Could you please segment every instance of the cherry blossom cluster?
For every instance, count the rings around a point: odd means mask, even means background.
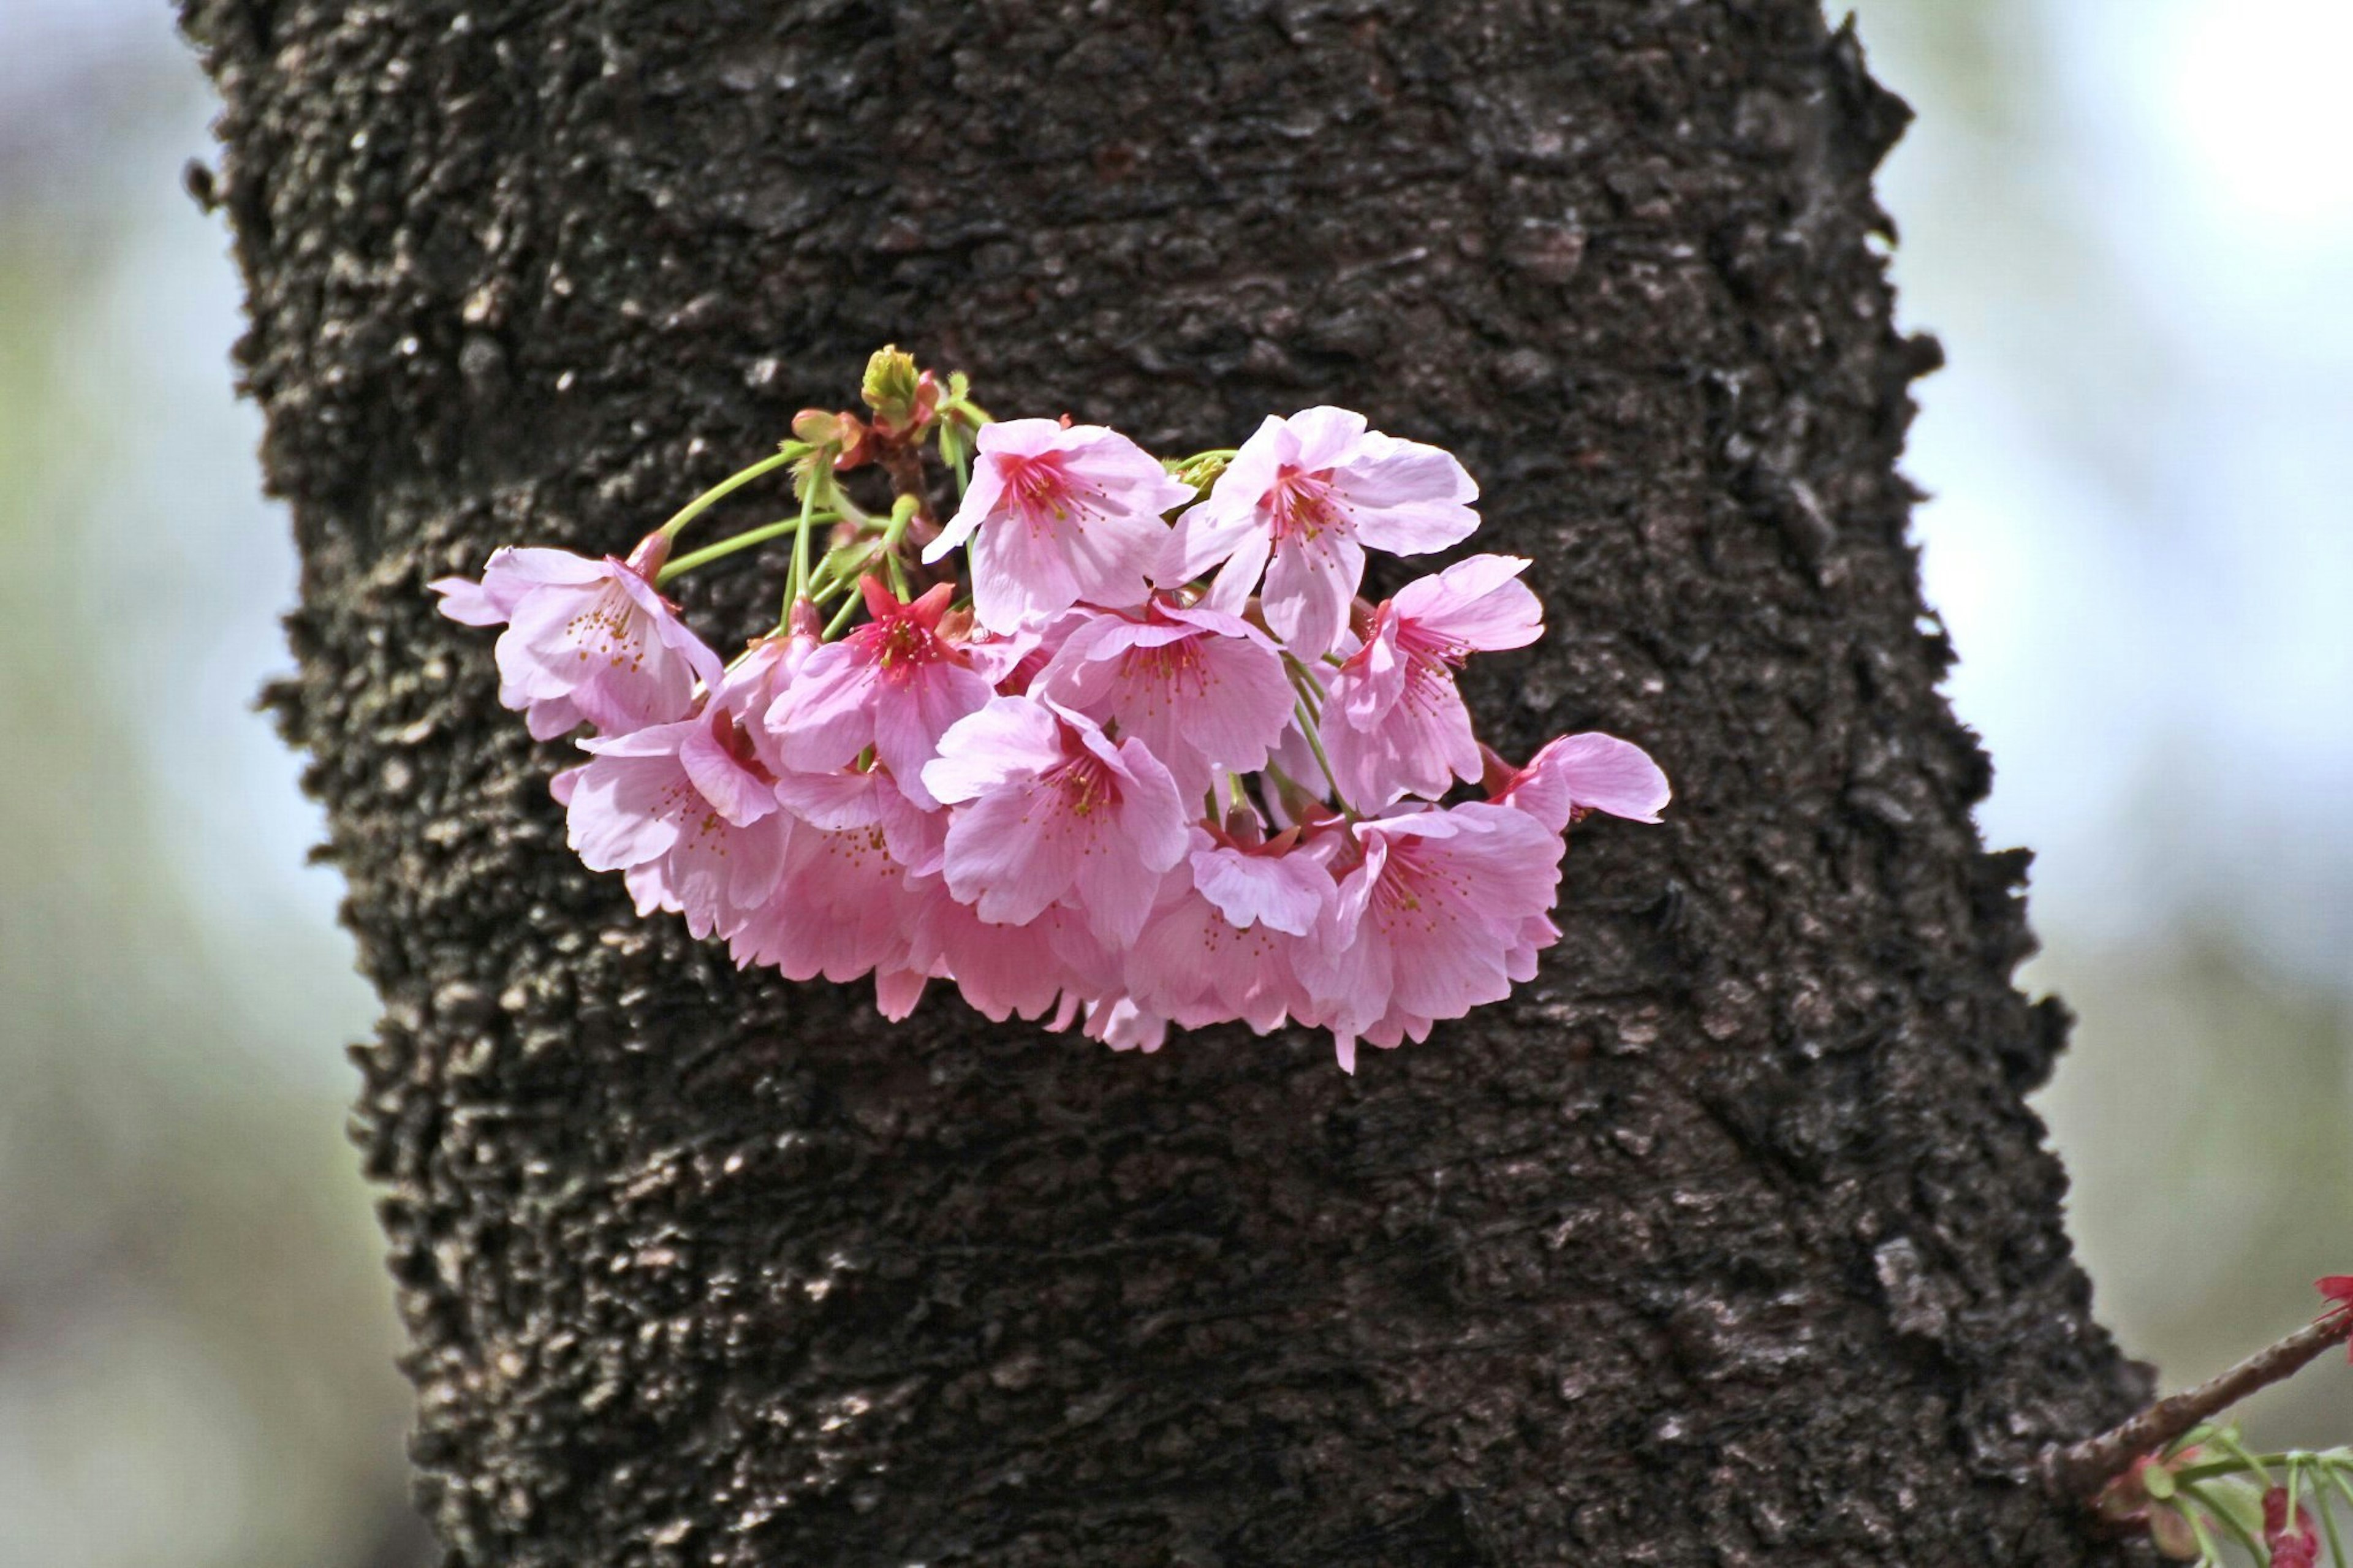
[[[1419,556],[1461,545],[1478,527],[1476,484],[1454,457],[1331,406],[1267,419],[1241,447],[1163,462],[1113,429],[1047,418],[990,419],[958,375],[944,381],[888,349],[868,369],[864,414],[806,412],[776,455],[702,496],[624,558],[502,547],[480,578],[436,582],[444,614],[470,626],[499,626],[500,698],[543,740],[586,728],[586,761],[553,780],[574,847],[591,869],[621,873],[641,915],[668,910],[749,964],[842,983],[871,974],[881,1011],[901,1019],[936,978],[991,1018],[1046,1019],[1122,1048],[1157,1049],[1169,1026],[1327,1028],[1350,1072],[1359,1040],[1389,1048],[1508,994],[1561,934],[1551,918],[1569,825],[1591,811],[1656,823],[1670,790],[1641,749],[1603,733],[1565,735],[1515,766],[1480,744],[1455,679],[1470,656],[1536,641],[1543,616],[1518,557],[1473,553],[1372,604],[1360,597],[1367,549]],[[786,535],[794,553],[778,626],[723,664],[660,590],[676,574]],[[798,512],[685,556],[672,554],[678,531],[722,497],[788,468]],[[886,476],[892,502],[860,506],[851,485]],[[960,500],[941,525],[930,492],[952,482]]]

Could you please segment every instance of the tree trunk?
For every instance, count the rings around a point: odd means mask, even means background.
[[[2142,1382],[2094,1324],[2060,1222],[2063,1177],[2021,1095],[2045,1074],[2065,1016],[2015,991],[2025,855],[1983,853],[1970,820],[1989,764],[1936,689],[1952,654],[1921,604],[1897,452],[1932,343],[1894,331],[1869,173],[1907,117],[1808,0],[186,0],[226,106],[218,180],[251,294],[242,360],[304,557],[296,678],[274,697],[326,803],[364,965],[386,1000],[353,1126],[382,1201],[417,1392],[420,1500],[459,1564],[1007,1564],[2093,1563],[2112,1554],[2023,1479],[2036,1452],[2124,1414]],[[424,585],[508,541],[620,549],[691,491],[770,448],[798,405],[845,402],[867,352],[888,339],[970,373],[989,406],[1111,422],[1162,451],[1233,444],[1265,414],[1332,400],[1460,452],[1486,489],[1481,547],[1530,554],[1552,635],[1472,667],[1472,701],[1503,750],[1599,727],[1649,746],[1678,785],[1667,826],[1581,826],[1563,888],[1564,942],[1518,996],[1343,1077],[1323,1036],[1200,1033],[1148,1059],[977,1017],[940,994],[894,1027],[849,993],[744,973],[570,856],[545,780],[565,756],[497,707],[487,638],[438,619]],[[772,575],[728,568],[685,595],[715,645],[772,619]]]

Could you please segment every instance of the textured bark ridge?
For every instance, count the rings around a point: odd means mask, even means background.
[[[2059,1220],[2063,1178],[2020,1096],[2043,1075],[2065,1019],[2015,992],[2025,856],[1982,853],[1969,819],[1989,765],[1936,690],[1951,652],[1921,605],[1896,456],[1931,343],[1894,331],[1869,173],[1906,117],[1807,0],[188,0],[186,17],[227,100],[218,184],[251,290],[244,366],[306,563],[284,721],[312,759],[364,964],[386,1000],[353,1125],[377,1181],[418,1392],[420,1498],[459,1564],[1009,1564],[2090,1563],[2108,1555],[2026,1481],[2036,1452],[2122,1415],[2141,1383],[2094,1325]],[[1146,1060],[976,1018],[947,998],[888,1028],[856,996],[742,974],[570,857],[544,780],[562,757],[496,707],[488,638],[438,620],[423,585],[509,540],[612,549],[779,436],[796,406],[840,400],[884,339],[969,371],[1000,412],[1074,412],[1169,449],[1234,442],[1262,415],[1330,398],[1460,452],[1486,486],[1484,547],[1529,553],[1554,635],[1475,667],[1472,698],[1502,745],[1600,726],[1651,747],[1679,786],[1669,826],[1587,826],[1569,857],[1563,943],[1520,996],[1343,1078],[1321,1037],[1195,1036]],[[688,595],[716,643],[760,629],[773,583],[729,571]]]

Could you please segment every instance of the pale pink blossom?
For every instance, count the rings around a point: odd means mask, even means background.
[[[733,713],[750,716],[746,728],[752,744],[762,763],[775,773],[786,770],[773,733],[762,720],[784,690],[791,685],[809,654],[820,647],[820,623],[813,607],[805,600],[794,607],[787,629],[753,640],[728,667],[712,693],[711,702]]]
[[[968,542],[975,611],[983,625],[1002,634],[1082,602],[1114,608],[1142,603],[1170,534],[1162,514],[1191,500],[1194,492],[1130,439],[1102,426],[1070,426],[1039,417],[990,423],[979,429],[971,482],[957,512],[923,555],[929,563]]]
[[[1470,715],[1453,679],[1471,653],[1524,647],[1542,635],[1542,609],[1534,594],[1516,579],[1530,563],[1521,558],[1488,554],[1471,557],[1436,574],[1414,581],[1377,608],[1364,643],[1327,677],[1319,731],[1341,789],[1359,810],[1377,810],[1407,794],[1439,799],[1457,778],[1470,783],[1482,777],[1482,762]]]
[[[1190,830],[1189,863],[1165,879],[1150,921],[1126,957],[1125,989],[1139,1008],[1189,1028],[1236,1019],[1264,1034],[1312,1006],[1299,977],[1302,948],[1315,940],[1319,921],[1336,898],[1336,884],[1319,854],[1295,847],[1296,834],[1284,834],[1269,845],[1245,846],[1198,826]]]
[[[1475,483],[1454,458],[1440,448],[1369,431],[1362,415],[1322,405],[1284,419],[1270,416],[1244,444],[1203,501],[1182,514],[1161,572],[1163,584],[1185,583],[1223,562],[1208,602],[1238,614],[1264,572],[1263,607],[1268,623],[1299,658],[1315,660],[1336,646],[1363,574],[1366,546],[1408,555],[1442,549],[1468,536],[1477,527]]]
[[[723,708],[703,716],[583,742],[593,757],[572,773],[567,805],[569,841],[591,870],[623,870],[640,915],[661,909],[681,913],[695,936],[730,935],[774,893],[784,866],[786,819],[779,814],[772,783],[740,726]]]
[[[825,832],[879,829],[890,855],[913,876],[930,876],[941,870],[947,814],[936,808],[925,809],[910,801],[893,776],[881,768],[819,773],[786,773],[776,777],[774,789],[778,801],[798,820]]]
[[[1124,995],[1088,1002],[1085,1005],[1086,1020],[1082,1033],[1103,1043],[1115,1051],[1137,1050],[1147,1055],[1156,1052],[1165,1044],[1169,1020],[1140,1007],[1134,1000]]]
[[[942,633],[953,590],[944,584],[907,605],[875,579],[868,576],[860,582],[871,619],[842,639],[812,651],[765,716],[785,768],[805,773],[840,769],[871,745],[910,800],[926,810],[937,805],[922,781],[922,769],[936,755],[939,740],[955,722],[985,706],[994,695],[989,677],[975,668],[964,647]]]
[[[913,961],[911,930],[920,908],[905,868],[891,852],[887,835],[879,822],[835,831],[786,816],[788,826],[779,877],[771,896],[735,930],[730,945],[739,966],[771,965],[794,981],[824,978],[840,984],[874,972],[902,973],[921,968]]]
[[[526,713],[531,734],[541,740],[562,734],[586,721],[608,735],[682,719],[692,710],[696,681],[714,686],[723,674],[719,659],[686,627],[650,581],[667,552],[667,542],[655,533],[625,562],[609,556],[595,561],[556,549],[502,547],[491,555],[480,584],[447,577],[429,585],[443,595],[442,613],[472,626],[507,625],[495,647],[502,705]]]
[[[1065,998],[1083,999],[1116,984],[1118,963],[1089,930],[1083,914],[1058,906],[1022,924],[989,923],[969,903],[956,900],[943,879],[934,876],[913,884],[918,910],[910,930],[913,963],[936,976],[951,979],[969,1005],[997,1023],[1013,1016],[1041,1020]]]
[[[1595,810],[1637,822],[1657,823],[1672,795],[1668,780],[1653,760],[1639,746],[1606,733],[1588,732],[1556,738],[1545,745],[1524,768],[1514,769],[1488,752],[1485,775],[1489,793],[1499,804],[1525,811],[1553,833],[1562,832],[1575,819]]]
[[[1542,919],[1554,902],[1564,842],[1525,813],[1483,802],[1441,809],[1419,810],[1356,822],[1351,831],[1362,861],[1345,873],[1314,943],[1301,952],[1301,975],[1314,1000],[1315,1019],[1332,1031],[1342,1068],[1353,1072],[1357,1038],[1386,1047],[1425,1036],[1431,1021],[1462,1016],[1471,1007],[1508,996],[1515,972],[1528,969]]]
[[[1087,614],[1036,679],[1033,691],[1144,742],[1167,768],[1181,795],[1189,802],[1209,787],[1214,768],[1243,774],[1261,768],[1290,720],[1296,700],[1277,649],[1265,635],[1236,616],[1155,598],[1139,614]]]
[[[998,698],[950,730],[923,774],[932,796],[954,805],[945,844],[944,875],[955,898],[974,904],[982,921],[1024,924],[1058,904],[1080,910],[1096,936],[1114,945],[1132,943],[1148,915],[1160,875],[1175,865],[1186,850],[1185,811],[1166,768],[1137,740],[1112,742],[1090,719],[1032,698]]]

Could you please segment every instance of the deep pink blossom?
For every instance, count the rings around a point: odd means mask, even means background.
[[[1357,1037],[1386,1047],[1423,1036],[1433,1020],[1462,1016],[1471,1007],[1507,996],[1516,970],[1527,969],[1539,921],[1554,901],[1564,842],[1525,813],[1482,802],[1441,809],[1415,811],[1357,822],[1351,830],[1362,861],[1345,872],[1314,943],[1302,951],[1302,975],[1315,1001],[1319,1022],[1332,1029],[1342,1068],[1353,1072]]]
[[[1031,698],[999,698],[949,730],[923,776],[932,795],[954,805],[945,844],[944,872],[950,890],[991,923],[1024,924],[1059,904],[1082,910],[1097,937],[1114,945],[1132,943],[1149,913],[1160,874],[1174,866],[1186,850],[1185,812],[1167,770],[1141,742],[1128,738],[1114,745],[1090,719]]]
[[[971,483],[955,517],[923,554],[928,563],[968,542],[975,611],[982,625],[1001,633],[1084,602],[1110,608],[1142,603],[1170,534],[1162,514],[1191,500],[1194,492],[1127,437],[1101,426],[1064,426],[1051,419],[1024,418],[989,424],[979,430]]]
[[[1299,658],[1316,659],[1335,647],[1363,574],[1365,546],[1408,555],[1442,549],[1468,536],[1477,527],[1475,484],[1455,458],[1439,448],[1369,431],[1362,415],[1322,405],[1284,419],[1270,416],[1240,448],[1204,501],[1182,514],[1159,580],[1167,584],[1186,583],[1222,562],[1209,602],[1238,614],[1264,571],[1263,606],[1268,623]]]
[[[1407,794],[1439,799],[1458,779],[1477,781],[1483,766],[1471,718],[1453,679],[1471,653],[1524,647],[1542,635],[1542,605],[1517,577],[1530,563],[1521,558],[1487,554],[1469,558],[1440,573],[1417,580],[1376,608],[1364,644],[1327,676],[1320,732],[1341,788],[1356,809],[1377,810]]]
[[[1656,823],[1672,794],[1666,777],[1644,750],[1630,742],[1599,731],[1559,737],[1546,744],[1525,766],[1515,770],[1488,751],[1484,776],[1490,795],[1500,804],[1527,812],[1550,831],[1562,832],[1574,820],[1594,811],[1639,822]]]
[[[2291,1517],[2286,1489],[2274,1484],[2265,1490],[2262,1501],[2263,1522],[2263,1542],[2268,1554],[2269,1568],[2316,1568],[2321,1543],[2313,1514],[2299,1502]]]
[[[730,935],[771,897],[784,867],[786,820],[778,811],[773,783],[733,715],[715,706],[704,716],[582,742],[594,754],[571,781],[567,806],[570,843],[592,870],[622,870],[641,915],[661,908],[683,914],[694,936]]]
[[[1035,681],[1031,690],[1144,742],[1168,769],[1182,797],[1191,801],[1210,786],[1213,767],[1241,774],[1259,770],[1290,721],[1295,699],[1278,650],[1264,634],[1235,616],[1155,598],[1138,614],[1086,614]]]
[[[2321,1321],[2333,1318],[2341,1323],[2353,1325],[2353,1275],[2326,1276],[2316,1281],[2316,1286],[2332,1304],[2321,1313]],[[2348,1342],[2348,1356],[2353,1356],[2353,1342]]]
[[[943,584],[911,604],[903,603],[871,576],[860,581],[871,620],[842,639],[812,651],[765,717],[785,767],[805,773],[840,769],[871,745],[911,801],[928,810],[937,805],[922,782],[922,768],[936,755],[938,742],[953,724],[987,704],[993,694],[990,678],[975,668],[965,647],[942,633],[953,589]]]
[[[562,734],[586,721],[609,735],[681,719],[691,710],[696,680],[715,686],[723,672],[718,658],[682,623],[650,582],[667,552],[667,542],[655,533],[625,562],[612,557],[593,561],[558,549],[503,547],[492,553],[480,583],[444,578],[429,585],[443,595],[442,613],[469,626],[507,625],[495,648],[503,705],[525,712],[531,733],[541,740]]]

